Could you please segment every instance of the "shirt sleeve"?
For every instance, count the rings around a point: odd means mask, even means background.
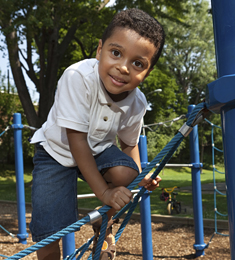
[[[56,122],[58,126],[75,130],[83,132],[88,132],[90,107],[89,100],[90,90],[85,83],[82,75],[77,71],[73,69],[67,69],[64,73],[58,83],[57,93],[55,102],[56,104]]]

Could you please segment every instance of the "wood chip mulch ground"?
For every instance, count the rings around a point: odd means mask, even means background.
[[[194,227],[184,225],[157,223],[152,223],[152,241],[148,241],[153,244],[153,259],[195,259],[195,251],[192,247],[195,242],[194,233]],[[117,244],[117,255],[116,260],[138,260],[143,259],[142,255],[141,234],[141,227],[138,221],[131,220],[125,229]],[[205,255],[198,258],[218,260],[230,260],[230,252],[229,237],[215,235],[207,249],[205,249]],[[31,235],[28,229],[29,236],[27,245],[19,244],[17,238],[13,238],[1,229],[0,230],[0,255],[11,256],[28,247],[34,244],[31,239]],[[17,234],[18,230],[17,217],[17,209],[15,204],[0,203],[0,224],[11,233]],[[76,247],[79,247],[90,238],[93,234],[91,226],[85,224],[76,235]],[[204,229],[205,243],[208,243],[213,233],[213,229]],[[31,215],[31,206],[26,206],[26,212],[27,229],[29,224]],[[36,259],[36,252],[22,258],[26,260]],[[91,250],[86,253],[82,259],[86,259],[91,252]],[[114,233],[115,233],[120,224],[116,224],[114,228]],[[220,231],[228,235],[228,231]],[[0,260],[7,259],[0,256]]]

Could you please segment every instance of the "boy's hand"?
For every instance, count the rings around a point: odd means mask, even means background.
[[[101,200],[104,204],[108,205],[116,210],[119,210],[129,203],[132,198],[132,194],[130,190],[123,186],[120,186],[118,187],[110,189],[112,188],[106,189],[102,196]]]
[[[154,179],[150,178],[152,174],[153,173],[148,173],[142,180],[138,185],[140,186],[144,186],[147,190],[152,191],[156,189],[158,186],[159,188],[159,183],[161,180],[161,178],[162,177],[158,176]]]

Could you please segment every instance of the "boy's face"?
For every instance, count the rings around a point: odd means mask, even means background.
[[[125,98],[128,92],[136,88],[150,73],[151,60],[157,48],[148,40],[140,36],[139,34],[132,30],[123,28],[116,28],[112,35],[107,39],[103,45],[100,39],[96,57],[99,61],[99,75],[105,87],[111,98],[115,101],[119,101]]]

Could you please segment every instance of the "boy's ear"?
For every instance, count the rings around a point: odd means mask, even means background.
[[[100,38],[99,42],[96,53],[96,59],[99,60],[100,58],[102,47],[102,41]]]
[[[154,68],[150,69],[149,69],[142,82],[148,77],[150,73],[153,69]]]

